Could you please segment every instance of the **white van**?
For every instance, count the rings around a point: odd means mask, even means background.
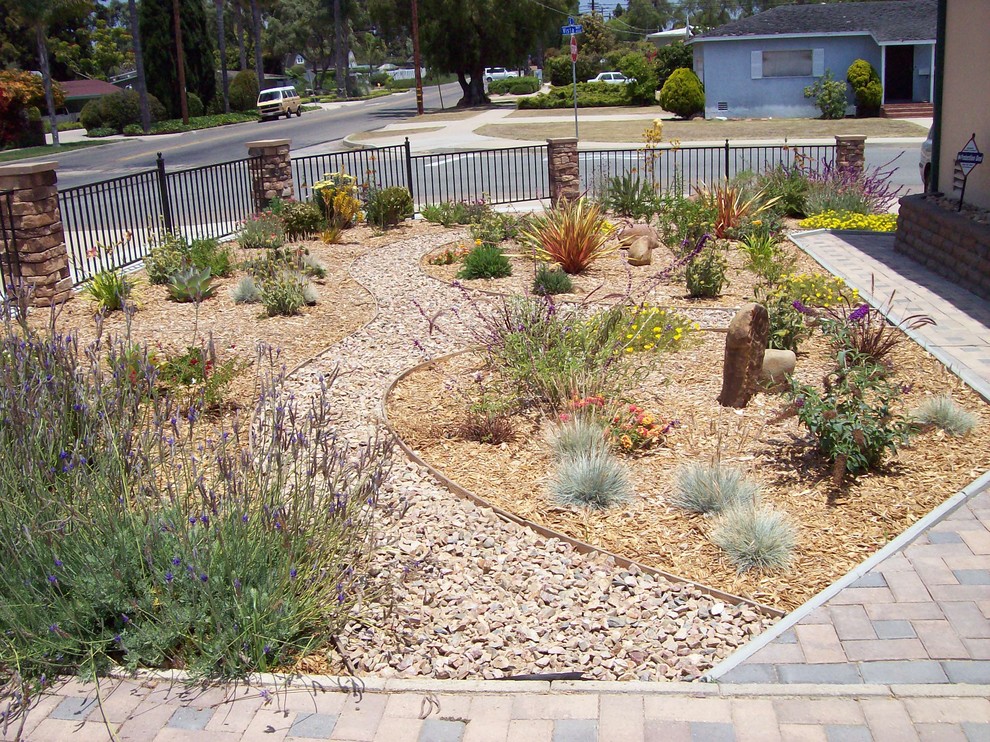
[[[278,119],[283,113],[288,119],[294,112],[297,116],[301,116],[302,101],[295,88],[290,86],[262,90],[259,94],[257,104],[260,119],[264,120],[268,118]]]

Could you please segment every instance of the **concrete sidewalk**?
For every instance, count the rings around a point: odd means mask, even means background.
[[[286,686],[272,678],[256,685],[221,688],[189,688],[168,679],[103,681],[99,686],[72,680],[41,700],[25,720],[25,740],[141,740],[172,741],[335,740],[342,742],[601,742],[875,740],[990,741],[990,475],[984,475],[864,564],[711,671],[712,683],[613,683],[304,678]],[[990,308],[982,301],[893,252],[891,235],[816,232],[796,236],[797,243],[867,297],[873,285],[881,306],[892,290],[891,314],[925,312],[940,322],[916,338],[977,390],[990,389]],[[18,719],[9,720],[4,739],[15,739]]]

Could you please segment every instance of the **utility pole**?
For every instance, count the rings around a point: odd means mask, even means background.
[[[412,20],[412,32],[413,48],[417,111],[420,116],[424,113],[424,104],[421,74],[421,68],[419,38],[418,8],[417,0],[411,0]]]
[[[139,96],[140,114],[142,130],[147,135],[150,131],[150,111],[147,94],[147,90],[141,46],[138,15],[136,4],[136,0],[129,0],[129,17],[133,49],[135,59],[136,85]]]
[[[180,98],[180,110],[182,119],[184,124],[188,124],[189,120],[186,91],[186,81],[184,61],[184,53],[181,30],[179,7],[179,0],[172,0],[174,32],[175,34],[178,79]]]

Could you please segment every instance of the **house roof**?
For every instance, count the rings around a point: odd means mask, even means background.
[[[85,79],[81,80],[76,80],[60,82],[59,84],[64,91],[66,100],[93,98],[115,93],[120,92],[121,88],[101,80],[92,80]]]
[[[734,21],[696,36],[694,41],[758,36],[803,35],[869,34],[880,44],[897,41],[927,41],[935,39],[937,0],[883,0],[875,2],[861,2],[778,6],[763,12]]]

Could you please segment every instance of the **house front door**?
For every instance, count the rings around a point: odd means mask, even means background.
[[[914,49],[913,45],[884,46],[885,61],[884,68],[884,103],[903,102],[910,102],[913,98],[913,81]]]

